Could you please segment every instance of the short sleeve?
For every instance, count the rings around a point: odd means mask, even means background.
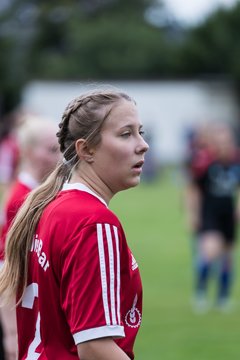
[[[75,344],[94,339],[104,337],[121,337],[125,336],[121,320],[120,292],[121,292],[120,260],[121,252],[121,231],[115,225],[98,223],[93,225],[86,226],[69,241],[61,254],[62,274],[60,287],[61,297],[61,304],[69,325]]]

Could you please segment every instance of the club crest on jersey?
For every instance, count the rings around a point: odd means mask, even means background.
[[[131,254],[132,258],[132,266],[131,264],[132,268],[133,271],[138,268],[138,265],[135,258],[134,258],[133,254]]]
[[[127,325],[128,326],[132,328],[136,328],[140,326],[141,322],[141,315],[140,311],[136,308],[137,301],[138,299],[137,294],[134,299],[132,307],[127,313],[125,317],[125,322]]]

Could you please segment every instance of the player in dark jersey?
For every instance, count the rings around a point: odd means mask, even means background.
[[[233,253],[236,240],[237,200],[238,190],[240,183],[240,161],[238,152],[231,131],[225,126],[217,126],[211,136],[211,151],[207,148],[203,150],[197,152],[193,158],[191,166],[192,174],[192,183],[195,194],[195,211],[195,217],[198,218],[196,229],[198,240],[197,244],[198,248],[198,255],[196,267],[196,295],[197,305],[205,307],[207,298],[207,287],[209,278],[213,269],[213,265],[218,261],[219,270],[218,274],[219,280],[218,284],[217,305],[223,309],[227,309],[229,305],[230,293],[232,281],[233,259]]]
[[[51,360],[90,359],[121,360],[134,358],[133,345],[141,322],[142,312],[142,287],[137,263],[128,247],[122,227],[118,219],[108,207],[110,199],[118,192],[135,186],[139,183],[145,156],[148,146],[144,140],[142,127],[134,101],[127,94],[105,90],[83,95],[73,100],[65,110],[58,134],[60,148],[64,156],[63,161],[43,184],[30,194],[19,213],[8,234],[5,260],[3,269],[0,274],[0,293],[16,293],[18,302],[17,313],[19,359],[46,359]]]

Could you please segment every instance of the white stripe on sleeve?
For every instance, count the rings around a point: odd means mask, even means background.
[[[109,224],[105,224],[105,228],[107,239],[108,247],[109,261],[110,281],[110,293],[111,305],[112,325],[116,325],[117,324],[116,319],[115,300],[115,282],[114,263],[114,257],[113,250],[112,237]]]
[[[102,288],[102,296],[104,309],[106,322],[107,325],[110,325],[109,304],[108,306],[107,284],[106,271],[105,256],[104,252],[103,235],[102,224],[97,224],[97,232],[98,246],[100,265],[101,280]]]
[[[118,231],[117,227],[109,224],[97,224],[97,229],[98,249],[99,253],[100,269],[102,289],[102,296],[106,322],[107,325],[116,325],[121,323],[120,314],[120,261],[119,240]],[[105,229],[107,249],[105,254],[104,241],[104,231]],[[107,256],[109,260],[109,266],[107,271],[106,267],[106,260]],[[110,301],[109,303],[108,296],[108,288],[110,293]],[[114,244],[116,249],[116,253],[114,250]]]
[[[114,226],[114,232],[116,244],[117,258],[117,312],[118,324],[120,324],[120,259],[119,242],[118,231],[116,226]]]

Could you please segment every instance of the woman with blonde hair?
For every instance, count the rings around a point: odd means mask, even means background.
[[[0,293],[7,298],[17,294],[17,312],[19,359],[47,359],[51,360],[90,359],[118,360],[133,359],[133,345],[141,322],[142,302],[142,290],[140,276],[137,264],[128,247],[122,227],[117,217],[108,207],[109,201],[118,192],[138,185],[148,145],[144,140],[142,127],[135,103],[129,96],[121,92],[104,90],[82,95],[70,102],[63,115],[57,135],[63,160],[43,184],[30,194],[17,216],[8,234],[5,263],[0,275]]]
[[[55,168],[57,163],[60,159],[59,145],[56,138],[57,125],[52,120],[43,118],[38,116],[33,116],[29,114],[22,115],[22,125],[16,130],[16,136],[19,146],[19,153],[20,157],[18,173],[16,178],[8,192],[3,209],[4,219],[2,233],[0,239],[0,266],[4,261],[4,248],[7,234],[10,226],[20,207],[29,193],[45,180],[47,176]],[[16,359],[17,348],[16,325],[16,317],[13,301],[12,305],[5,306],[0,308],[1,321],[3,329],[3,339],[5,358],[7,360],[12,360]]]

